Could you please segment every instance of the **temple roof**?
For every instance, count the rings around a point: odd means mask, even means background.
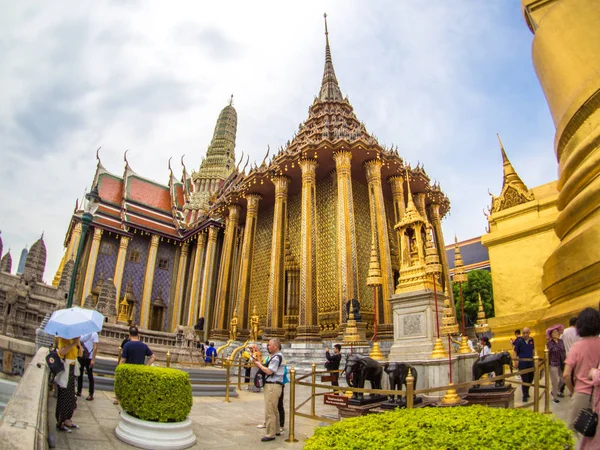
[[[24,271],[23,273],[31,275],[36,281],[42,281],[45,268],[47,253],[46,247],[42,235],[32,246],[27,255],[25,260]]]

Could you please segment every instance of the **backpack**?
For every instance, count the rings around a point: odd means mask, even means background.
[[[284,368],[282,384],[284,385],[289,383],[290,382],[288,372],[289,374],[288,366],[285,364],[281,355],[277,355],[275,356],[280,358],[280,367],[282,364]],[[268,363],[268,362],[270,358],[267,359],[267,365]],[[263,375],[264,377],[264,372]]]

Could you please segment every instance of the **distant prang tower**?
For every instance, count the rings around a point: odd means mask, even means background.
[[[558,195],[557,207],[560,211],[553,229],[561,242],[544,264],[542,288],[555,314],[547,319],[552,319],[579,311],[588,306],[597,308],[600,290],[600,46],[600,2],[596,0],[522,0],[523,12],[526,23],[533,34],[532,57],[535,69],[546,98],[556,129],[554,149],[559,166]]]
[[[237,124],[237,113],[233,105],[233,94],[228,105],[221,111],[216,124],[212,140],[207,150],[206,156],[203,160],[198,171],[193,171],[191,177],[194,187],[188,208],[199,209],[204,208],[213,195],[217,192],[224,182],[234,170],[235,162],[235,148]]]

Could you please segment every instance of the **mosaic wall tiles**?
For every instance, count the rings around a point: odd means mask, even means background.
[[[119,239],[116,239],[117,235],[104,232],[101,238],[100,247],[96,263],[93,282],[94,288],[101,276],[104,281],[114,277],[114,273],[119,246]]]
[[[361,311],[373,311],[373,293],[372,288],[368,287],[366,283],[368,272],[370,258],[371,240],[371,229],[370,204],[368,194],[368,187],[354,180],[352,184],[354,205],[354,215],[356,235],[359,293],[359,298]]]
[[[253,308],[256,304],[257,312],[262,317],[266,317],[267,309],[269,278],[269,272],[271,253],[272,227],[273,217],[273,207],[263,208],[259,205],[259,209],[257,219],[257,225],[250,283],[250,292],[249,311],[252,315]]]
[[[316,189],[317,219],[317,254],[316,269],[318,312],[322,313],[339,311],[337,294],[336,237],[336,220],[337,186],[335,177],[327,177],[318,183]]]
[[[135,316],[136,323],[139,323],[139,315],[141,304],[146,264],[150,239],[150,235],[142,235],[134,234],[130,241],[128,246],[123,278],[120,292],[124,295],[128,283],[131,279],[134,294],[137,301]],[[129,261],[132,254],[132,252],[139,252],[140,257],[138,262]]]
[[[153,300],[160,294],[164,302],[168,307],[170,306],[171,284],[174,283],[173,278],[175,263],[176,248],[173,244],[163,241],[159,243],[157,254],[157,261],[155,267],[151,300]],[[165,310],[163,327],[166,327],[168,315]],[[159,265],[159,261],[163,263]]]

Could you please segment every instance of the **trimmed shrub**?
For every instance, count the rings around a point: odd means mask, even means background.
[[[180,422],[186,419],[192,407],[192,390],[188,373],[174,369],[141,365],[127,364],[120,364],[115,371],[115,393],[123,409],[129,414],[141,420],[160,422]]]
[[[484,449],[488,450],[501,449],[534,449],[545,450],[574,448],[573,435],[563,422],[550,416],[521,409],[492,408],[478,405],[464,407],[455,407],[404,409],[398,409],[389,412],[345,419],[330,426],[317,428],[314,435],[305,441],[304,450],[339,449],[349,450],[354,449]]]

